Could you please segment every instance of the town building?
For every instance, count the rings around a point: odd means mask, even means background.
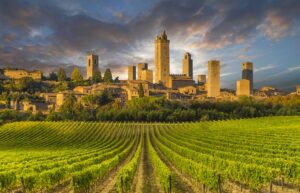
[[[251,92],[250,94],[250,81],[246,79],[241,79],[243,80],[238,80],[236,83],[236,95],[239,96],[250,96]]]
[[[76,86],[73,90],[73,91],[84,94],[91,94],[93,86]]]
[[[190,86],[194,86],[195,84],[194,80],[193,80],[189,77],[185,75],[179,74],[180,75],[176,74],[173,74],[169,75],[169,76],[167,84],[167,87],[171,89],[177,89],[181,87]]]
[[[144,93],[144,96],[149,96],[149,93],[150,89],[153,89],[153,84],[147,81],[143,80],[136,80],[134,81],[128,81],[128,84],[123,88],[125,88],[127,92],[128,100],[131,100],[135,98],[138,98],[139,96],[138,92],[139,84],[142,84]]]
[[[197,93],[197,88],[194,86],[186,86],[182,87],[179,87],[178,89],[179,93],[181,93],[187,95],[196,95]]]
[[[67,91],[64,91],[57,93],[56,102],[56,108],[58,108],[62,105],[63,105],[66,98],[70,95],[72,95],[76,97],[78,103],[80,101],[82,97],[86,95],[86,94],[81,93],[70,90],[65,90]]]
[[[164,33],[162,33],[156,37],[155,44],[155,83],[160,83],[164,85],[166,85],[168,81],[168,79],[170,72],[170,65],[169,50],[169,46],[170,42],[168,39],[165,31],[162,32]]]
[[[44,98],[45,102],[52,104],[56,104],[56,99],[57,93],[41,93],[39,96],[43,98]]]
[[[86,75],[86,78],[89,79],[93,77],[95,73],[95,72],[99,71],[99,59],[98,55],[90,54],[88,54],[87,57]]]
[[[216,60],[210,60],[212,61],[208,61],[208,74],[207,91],[207,96],[210,97],[216,97],[220,96],[220,61]]]
[[[4,76],[9,78],[12,79],[20,79],[25,77],[29,77],[35,80],[41,80],[42,78],[42,72],[38,70],[33,71],[29,71],[22,69],[4,69]]]
[[[141,80],[143,80],[147,81],[151,83],[153,83],[153,71],[151,70],[146,69],[142,71],[141,76]]]
[[[128,66],[128,80],[136,80],[136,66],[132,65]]]
[[[187,95],[179,92],[170,90],[171,91],[167,91],[166,94],[166,98],[169,100],[187,100],[192,99],[192,96],[191,95]]]
[[[22,106],[23,104],[23,111],[28,112],[32,112],[30,113],[37,114],[35,113],[40,112],[44,114],[48,114],[50,109],[54,109],[54,104],[50,104],[41,102],[37,102],[23,101]]]
[[[183,64],[183,74],[191,78],[192,80],[193,78],[193,60],[191,58],[191,54],[188,52],[187,51],[184,55],[183,62],[182,60]]]
[[[242,79],[246,79],[250,81],[250,93],[253,94],[253,63],[251,62],[246,62],[242,64]]]
[[[137,64],[138,76],[138,80],[141,80],[142,78],[142,72],[143,70],[147,70],[148,68],[148,64],[146,63],[139,63]]]
[[[236,91],[229,89],[221,89],[220,94],[220,96],[216,97],[218,100],[229,101],[227,100],[232,101],[237,99],[237,98],[235,94],[236,94]]]
[[[200,74],[202,75],[197,75],[197,77],[198,85],[202,85],[206,84],[206,75],[204,74]]]
[[[283,91],[273,87],[269,86],[264,86],[260,88],[254,93],[255,97],[260,98],[265,98],[273,96],[283,96],[287,94],[287,93]]]

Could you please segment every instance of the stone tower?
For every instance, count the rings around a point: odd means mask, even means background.
[[[155,42],[155,82],[157,83],[161,83],[164,85],[168,84],[167,83],[170,72],[170,64],[169,59],[170,61],[169,54],[169,45],[170,41],[168,39],[165,30],[164,32],[157,36]]]
[[[214,60],[210,60],[212,61],[208,61],[208,73],[207,90],[207,96],[210,97],[216,97],[220,96],[220,61]]]
[[[241,79],[243,80],[238,80],[236,83],[236,95],[239,96],[250,96],[250,81],[246,79]]]
[[[142,75],[142,71],[145,70],[149,69],[148,68],[148,64],[146,63],[139,63],[137,64],[138,76],[138,80],[141,80]]]
[[[87,61],[86,74],[87,72],[86,77],[87,79],[92,78],[95,72],[99,70],[99,59],[98,55],[88,54],[87,57]]]
[[[254,93],[253,92],[253,63],[251,62],[246,62],[242,64],[242,79],[246,79],[250,81],[250,94]]]
[[[136,66],[131,65],[129,66],[128,67],[128,80],[136,80]]]
[[[148,69],[146,69],[142,71],[141,76],[141,80],[143,80],[147,81],[151,83],[153,83],[153,71]]]
[[[188,52],[187,51],[184,55],[183,62],[183,74],[184,74],[192,79],[193,79],[193,60],[191,58],[191,54]]]

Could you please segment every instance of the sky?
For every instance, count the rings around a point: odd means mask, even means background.
[[[17,68],[23,68],[31,70],[40,69],[46,74],[63,66],[69,73],[77,65],[85,76],[86,54],[91,53],[99,55],[101,73],[108,67],[112,70],[114,77],[118,76],[122,79],[127,79],[127,66],[141,62],[147,62],[150,68],[154,70],[154,39],[161,31],[166,30],[170,44],[170,58],[171,74],[182,74],[182,59],[185,52],[191,52],[194,66],[194,76],[207,73],[207,61],[213,59],[221,60],[221,84],[223,88],[235,88],[235,82],[241,78],[241,66],[244,61],[252,61],[254,65],[254,87],[258,88],[265,85],[272,86],[286,90],[295,90],[295,85],[300,84],[300,0],[294,0],[108,0],[0,0],[0,68],[10,67]]]

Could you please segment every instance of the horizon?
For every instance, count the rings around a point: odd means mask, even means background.
[[[62,3],[58,1],[11,1],[5,0],[0,2],[0,67],[24,68],[31,70],[40,70],[47,73],[61,67],[68,69],[78,65],[82,70],[86,64],[85,53],[92,52],[99,55],[101,74],[106,68],[110,68],[114,76],[118,76],[122,79],[127,79],[127,66],[141,62],[147,62],[150,69],[154,69],[154,39],[159,32],[166,30],[170,44],[170,60],[171,74],[181,74],[183,56],[185,52],[191,53],[194,64],[194,81],[197,74],[207,74],[207,61],[213,59],[221,60],[221,88],[234,88],[236,80],[241,78],[241,66],[243,62],[250,61],[254,63],[254,89],[264,85],[271,86],[284,90],[295,90],[295,86],[300,84],[299,76],[300,68],[299,56],[300,42],[300,2],[295,0],[285,1],[255,1],[247,0],[242,3],[237,0],[221,1],[165,1],[161,0],[147,1],[130,0],[105,2],[101,1],[66,1]]]

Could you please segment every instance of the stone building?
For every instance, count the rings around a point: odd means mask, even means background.
[[[128,97],[128,100],[131,100],[135,98],[138,98],[139,96],[138,92],[139,84],[142,84],[144,92],[144,96],[149,96],[149,90],[152,89],[153,89],[153,84],[147,81],[141,80],[136,80],[134,81],[128,81],[128,83],[124,88],[126,89]]]
[[[128,66],[128,80],[136,80],[136,66],[132,65]]]
[[[173,89],[178,89],[180,87],[190,86],[194,86],[195,84],[195,82],[189,77],[185,75],[179,74],[180,75],[173,74],[171,76],[170,74],[168,79],[167,86],[167,87]]]
[[[166,85],[168,81],[168,79],[170,72],[170,65],[169,50],[169,46],[170,42],[167,37],[165,30],[164,32],[157,36],[155,42],[155,82],[157,83],[161,83],[164,85]]]
[[[260,98],[265,98],[273,96],[285,96],[287,93],[286,92],[270,86],[263,86],[260,88],[254,93],[255,97]]]
[[[73,91],[84,94],[91,94],[92,90],[93,87],[91,86],[76,86],[73,90]]]
[[[202,75],[197,75],[197,77],[198,85],[202,85],[206,84],[206,75],[204,74],[200,74]]]
[[[191,54],[188,52],[187,51],[184,55],[183,62],[182,60],[183,64],[183,74],[184,74],[192,79],[193,79],[193,60],[191,58]]]
[[[151,83],[153,83],[153,71],[151,70],[146,69],[142,71],[141,76],[141,80],[143,80],[147,81]]]
[[[18,79],[26,77],[29,77],[35,80],[41,80],[42,78],[42,72],[38,70],[32,71],[28,71],[21,69],[4,69],[4,76],[5,76],[11,79]]]
[[[239,96],[250,96],[251,92],[250,91],[250,81],[246,79],[241,79],[243,80],[238,80],[236,83],[236,95]]]
[[[84,95],[98,95],[104,92],[104,91],[108,91],[112,96],[115,102],[116,101],[117,101],[121,103],[121,105],[126,104],[124,103],[128,100],[127,97],[127,93],[125,87],[127,84],[117,83],[109,83],[111,84],[103,83],[99,83],[91,86],[78,86],[73,89],[74,94],[78,93]]]
[[[194,86],[186,86],[182,87],[179,87],[178,89],[179,93],[185,94],[188,95],[196,95],[197,93],[197,88]]]
[[[50,109],[53,109],[54,108],[54,104],[43,103],[39,102],[33,102],[25,101],[21,104],[23,104],[23,111],[27,112],[31,112],[31,113],[35,114],[40,111],[41,112],[44,114],[48,114]]]
[[[250,93],[253,94],[253,63],[251,62],[246,62],[242,64],[242,79],[246,79],[250,81]]]
[[[72,95],[76,97],[78,103],[80,101],[82,97],[86,95],[86,94],[81,93],[69,90],[66,91],[64,91],[57,93],[56,102],[56,108],[59,108],[62,104],[63,106],[63,104],[65,100],[67,96],[68,98],[68,95]]]
[[[208,61],[208,74],[207,91],[207,96],[210,97],[216,97],[220,96],[220,61],[214,60],[210,60],[212,61]]]
[[[87,55],[87,59],[86,74],[87,72],[86,77],[87,79],[92,78],[95,73],[95,72],[99,71],[99,59],[98,55],[90,54]]]
[[[299,84],[296,88],[296,94],[300,96],[300,86]]]
[[[142,72],[143,70],[147,70],[148,68],[148,64],[146,63],[139,63],[137,64],[138,76],[138,80],[141,80],[142,76]]]
[[[39,96],[43,98],[44,98],[45,102],[52,104],[56,104],[56,99],[57,93],[41,93]]]
[[[166,98],[169,100],[188,100],[192,99],[192,96],[191,95],[187,95],[176,91],[170,91],[166,92]]]

